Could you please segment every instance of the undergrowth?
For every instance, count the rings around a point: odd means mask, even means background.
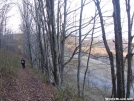
[[[13,52],[0,50],[0,101],[2,100],[2,94],[3,90],[6,85],[7,81],[8,83],[10,79],[11,81],[12,78],[17,76],[17,71],[20,66],[20,60],[21,58],[19,54],[18,56],[18,54]]]
[[[74,91],[76,91],[73,87],[67,86],[69,87],[63,87],[61,91],[60,91],[56,89],[55,90],[55,98],[53,98],[53,101],[90,101],[85,97],[80,97],[76,94],[78,93]]]
[[[32,68],[29,63],[28,66],[29,64],[28,69],[32,72],[40,79],[45,83],[47,80],[46,76],[36,67],[34,67]]]
[[[13,52],[7,51],[1,51],[0,49],[0,72],[2,77],[7,77],[16,75],[16,73],[19,66],[20,68],[20,59],[21,59],[19,55]]]
[[[55,89],[53,91],[55,96],[54,97],[53,99],[52,97],[52,101],[88,101],[84,99],[86,98],[80,97],[78,97],[76,92],[73,92],[77,90],[72,89],[74,88],[69,86],[67,87],[63,87],[62,90],[58,90],[55,85],[53,89]],[[32,67],[34,68],[30,67],[30,66],[29,64],[28,69],[32,72],[40,79],[45,83],[47,82],[48,84],[47,80],[48,81],[46,77],[37,67]]]

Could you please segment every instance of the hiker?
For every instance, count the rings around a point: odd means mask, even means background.
[[[25,59],[23,57],[21,60],[22,67],[25,68]]]

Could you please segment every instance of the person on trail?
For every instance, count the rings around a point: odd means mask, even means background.
[[[21,60],[22,67],[25,68],[25,59],[23,57]]]

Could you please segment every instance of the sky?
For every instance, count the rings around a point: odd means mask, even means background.
[[[21,19],[19,14],[19,10],[18,10],[17,6],[13,5],[13,6],[8,15],[9,17],[10,15],[10,19],[8,19],[8,27],[10,30],[11,28],[13,32],[18,33],[20,32],[19,27],[21,23]],[[120,0],[121,6],[120,4],[121,8],[121,12],[122,26],[123,37],[126,38],[127,38],[127,22],[126,13],[127,15],[125,5],[125,0]],[[102,8],[103,6],[102,10],[103,11],[101,12],[106,12],[104,13],[103,16],[112,16],[112,12],[113,14],[112,10],[113,6],[112,5],[112,0],[100,0],[102,1],[101,6]],[[88,4],[88,5],[84,7],[83,14],[84,17],[90,17],[94,16],[94,14],[95,8],[94,3],[92,3]],[[114,37],[113,35],[114,31],[113,33],[113,27],[111,26],[109,26],[105,28],[107,35],[107,37],[113,38]],[[80,1],[79,3],[78,0],[70,0],[69,3],[72,9],[74,9],[80,5]],[[131,0],[131,12],[132,10],[131,14],[131,16],[134,11],[134,0]],[[113,18],[112,17],[109,21],[108,19],[109,23],[112,22]],[[19,0],[10,0],[15,3]],[[110,11],[108,12],[107,12],[104,11]],[[133,29],[134,31],[134,26]],[[132,34],[134,35],[133,32]],[[90,0],[86,0],[88,1]]]
[[[108,24],[113,23],[113,16],[112,18],[113,13],[113,9],[112,0],[101,0],[101,1],[100,5],[102,9],[101,8],[103,15],[103,17],[107,25]],[[126,11],[125,0],[120,0],[121,14],[121,20],[122,30],[123,38],[126,39],[127,39],[127,15]],[[94,16],[95,8],[94,2],[93,2],[89,4],[84,7],[83,13],[83,17],[90,18]],[[107,38],[113,38],[114,40],[114,28],[113,24],[111,25],[109,25],[105,27],[106,35],[107,33]],[[80,6],[80,2],[74,2],[78,0],[73,0],[73,2],[71,2],[72,6],[72,10],[75,7]],[[99,38],[102,38],[102,35],[99,33],[101,33],[101,29],[96,29],[98,30],[95,30],[97,34],[94,35],[95,37],[100,36]],[[130,0],[131,2],[131,15],[133,14],[134,10],[134,0]],[[100,26],[99,22],[98,25],[95,26]],[[91,0],[86,0],[87,2]],[[106,16],[109,16],[109,18],[107,17],[106,19]],[[134,27],[133,25],[133,29],[134,31]],[[134,35],[133,31],[132,34]],[[78,16],[79,18],[79,15]],[[107,19],[109,20],[106,20]]]
[[[8,23],[7,27],[13,31],[15,33],[19,33],[20,31],[19,27],[20,29],[19,25],[20,27],[21,21],[21,19],[20,14],[18,8],[16,4],[12,4],[12,6],[10,10],[10,11],[7,16],[10,16],[9,20],[8,18]],[[11,0],[12,3],[18,3],[17,0]],[[18,0],[18,1],[19,1],[20,0]]]

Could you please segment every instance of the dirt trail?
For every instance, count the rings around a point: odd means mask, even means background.
[[[53,96],[52,85],[45,83],[44,83],[29,71],[26,69],[24,69],[20,68],[18,72],[18,75],[14,80],[10,81],[5,85],[7,86],[3,88],[3,95],[2,99],[4,99],[1,101],[52,101]]]

